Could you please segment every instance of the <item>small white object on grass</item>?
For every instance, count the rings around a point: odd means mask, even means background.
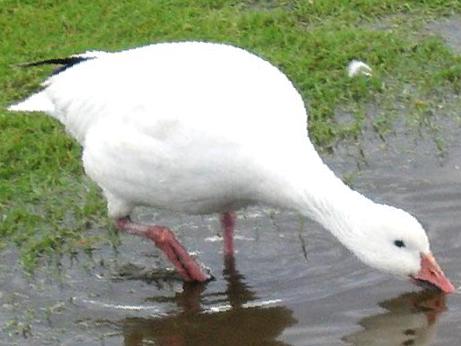
[[[372,71],[371,67],[362,61],[356,60],[352,60],[348,65],[347,69],[347,73],[350,78],[354,77],[361,74],[361,75],[370,76],[372,75]]]

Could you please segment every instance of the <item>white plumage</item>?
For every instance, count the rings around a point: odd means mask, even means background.
[[[347,69],[347,73],[350,78],[354,77],[358,75],[372,76],[372,70],[369,65],[368,65],[361,61],[357,60],[353,60],[348,64]]]
[[[57,73],[44,82],[44,89],[9,109],[16,111],[44,111],[62,122],[67,130],[83,147],[83,162],[86,173],[102,188],[107,199],[110,216],[119,219],[128,216],[134,207],[144,205],[192,213],[227,212],[250,204],[263,203],[296,210],[320,223],[365,262],[379,269],[403,276],[417,277],[422,269],[420,256],[429,256],[429,244],[424,230],[412,216],[399,209],[374,203],[346,186],[324,165],[307,136],[307,115],[302,98],[287,77],[270,63],[242,49],[222,44],[184,42],[157,44],[116,53],[88,52],[79,56],[88,59]],[[405,249],[395,246],[395,239],[406,243]],[[432,282],[448,291],[442,283]]]

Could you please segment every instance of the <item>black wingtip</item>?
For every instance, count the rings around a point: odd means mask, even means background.
[[[70,56],[72,57],[61,58],[57,58],[44,60],[28,63],[17,65],[20,67],[24,68],[40,66],[45,65],[62,65],[54,70],[52,74],[53,75],[60,73],[69,68],[77,64],[87,60],[93,59],[96,57]]]

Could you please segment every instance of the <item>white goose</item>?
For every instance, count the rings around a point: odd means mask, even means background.
[[[114,218],[120,230],[150,238],[169,258],[185,281],[205,281],[210,277],[178,242],[166,227],[133,223],[128,216],[134,207],[143,205],[189,213],[222,213],[226,255],[233,255],[232,232],[235,219],[233,211],[251,204],[261,203],[295,210],[321,224],[362,261],[373,267],[419,283],[428,283],[447,293],[455,290],[432,256],[425,231],[417,220],[405,211],[389,206],[375,203],[347,186],[323,163],[307,136],[307,115],[301,96],[283,73],[268,62],[244,50],[229,45],[197,42],[157,44],[114,53],[90,52],[64,59],[42,61],[31,65],[51,63],[62,64],[61,68],[43,83],[44,88],[23,101],[8,108],[12,111],[42,111],[59,120],[83,147],[83,164],[86,172],[102,189],[107,200],[109,215]]]

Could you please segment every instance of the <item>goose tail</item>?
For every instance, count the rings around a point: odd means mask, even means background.
[[[40,112],[53,113],[54,109],[55,109],[54,105],[43,91],[34,94],[22,101],[18,103],[9,106],[7,111],[20,112]]]
[[[45,65],[57,65],[57,67],[50,76],[54,76],[73,66],[85,61],[98,58],[110,54],[110,53],[102,51],[88,51],[84,53],[75,55],[64,58],[56,58],[32,62],[19,65],[21,67],[27,68]],[[44,112],[50,114],[54,114],[55,107],[45,92],[46,88],[33,94],[24,100],[9,106],[6,110],[16,112]],[[41,84],[44,87],[48,86],[51,82],[51,77]]]

